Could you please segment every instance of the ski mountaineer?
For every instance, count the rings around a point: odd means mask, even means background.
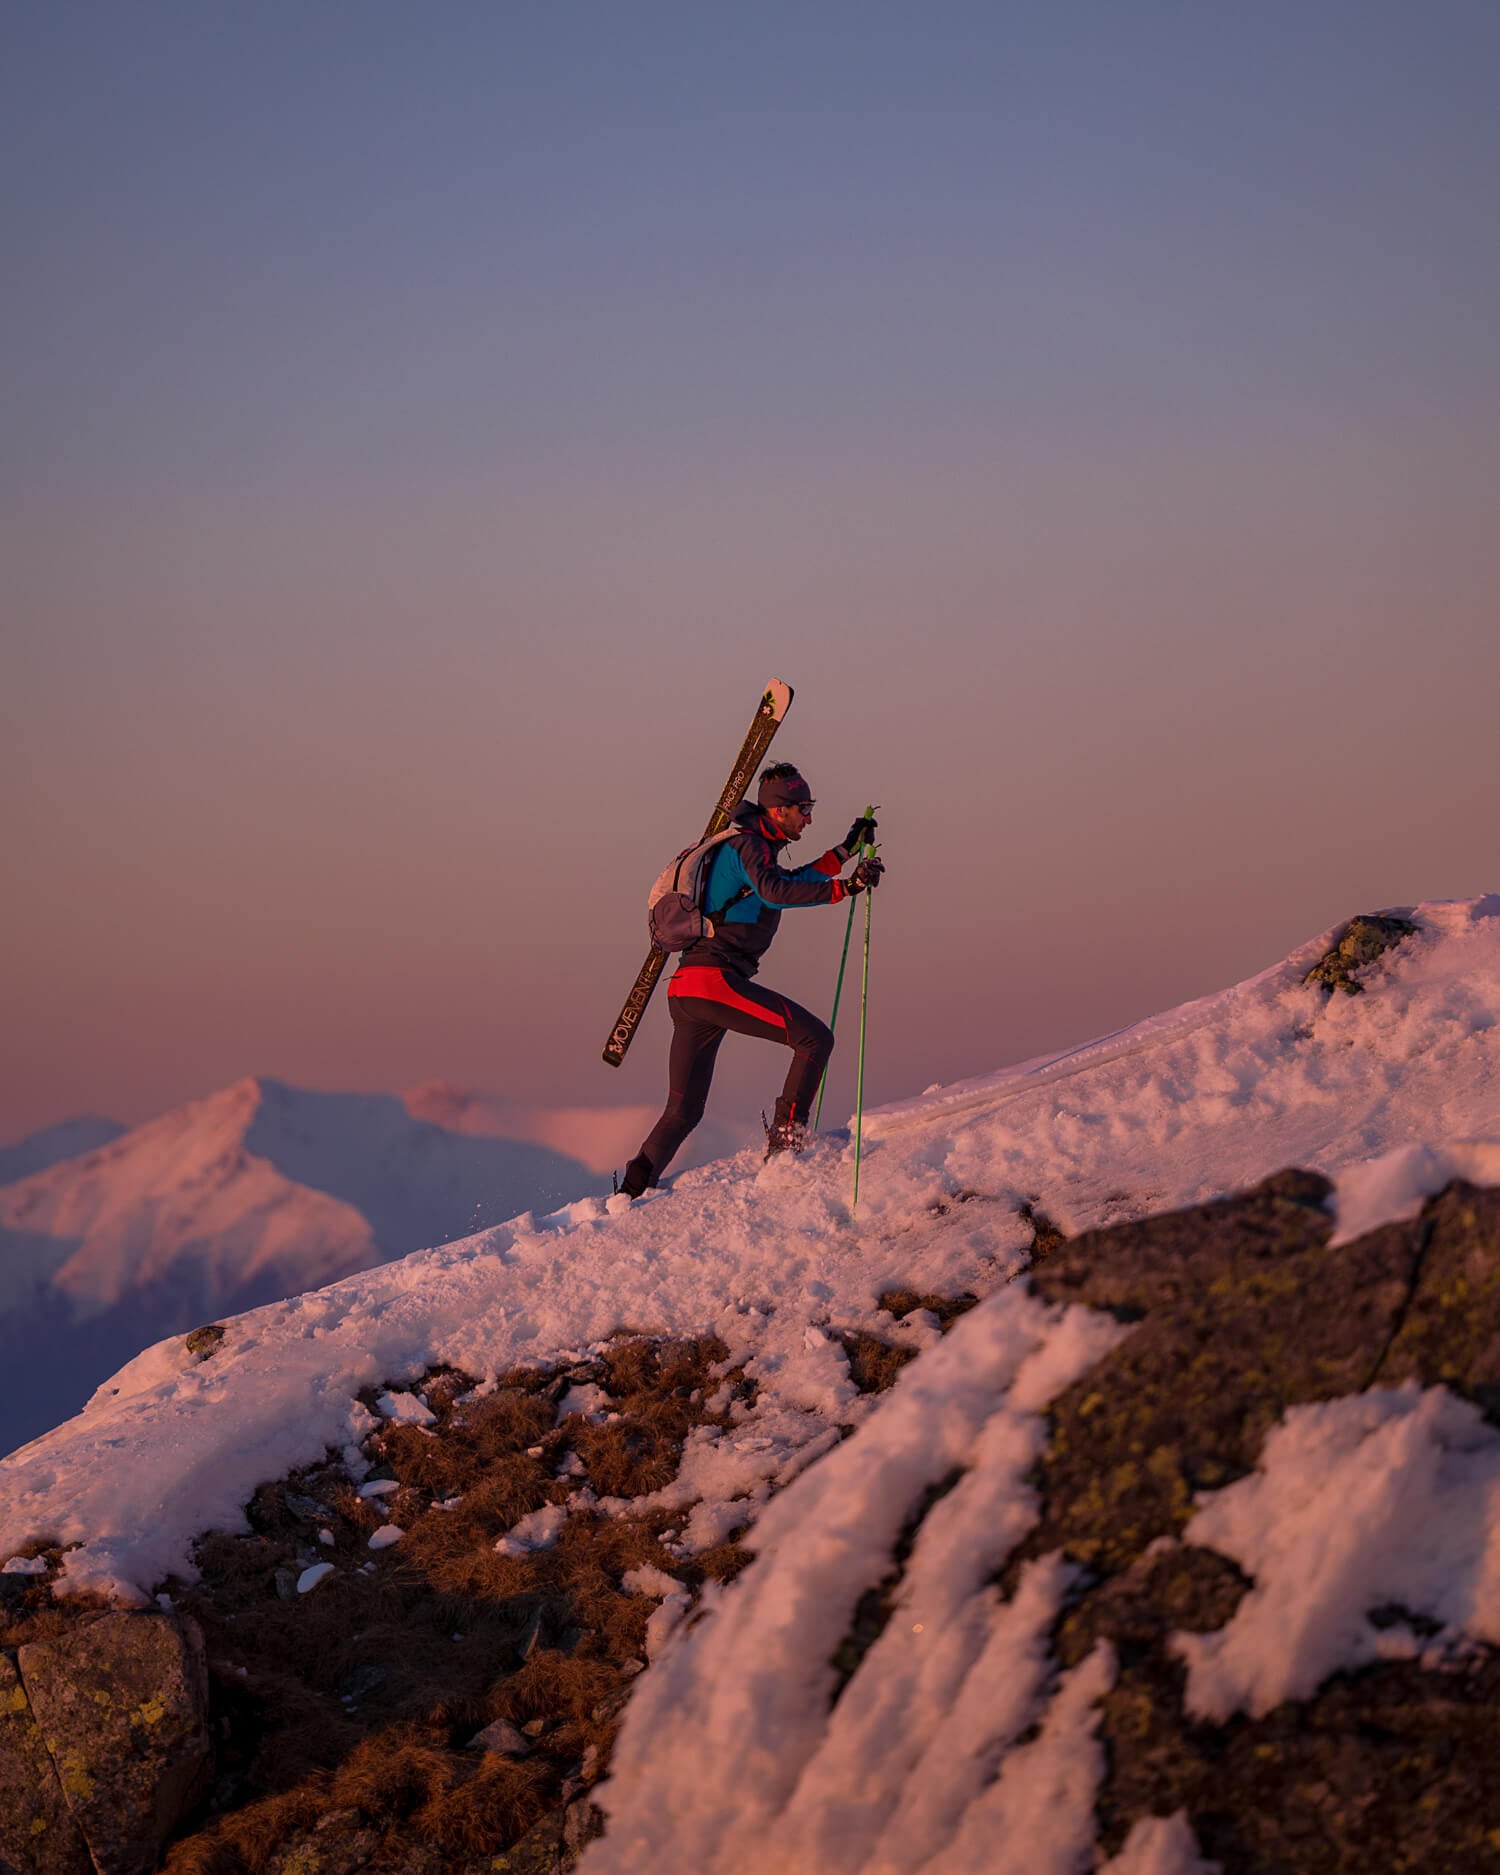
[[[833,1031],[804,1007],[751,981],[775,936],[783,908],[832,904],[877,885],[885,867],[875,854],[864,855],[847,879],[837,876],[856,848],[873,840],[876,822],[864,816],[854,822],[843,842],[812,863],[788,871],[779,864],[782,848],[800,840],[811,824],[815,803],[808,783],[791,763],[777,763],[762,771],[755,804],[743,803],[732,818],[738,831],[714,850],[706,869],[701,904],[714,930],[685,949],[667,990],[674,1031],[669,1060],[669,1095],[661,1117],[625,1170],[619,1189],[633,1199],[655,1184],[703,1116],[719,1047],[729,1030],[790,1046],[793,1058],[767,1134],[767,1155],[803,1149],[808,1113],[833,1047]]]

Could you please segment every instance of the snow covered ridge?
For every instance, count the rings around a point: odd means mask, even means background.
[[[1337,1175],[1415,1141],[1500,1139],[1500,896],[1411,909],[1419,931],[1369,969],[1371,994],[1331,998],[1301,980],[1335,933],[1328,932],[1251,981],[1083,1049],[874,1114],[858,1225],[849,1224],[847,1141],[830,1135],[799,1163],[763,1165],[751,1154],[692,1171],[622,1214],[587,1199],[539,1221],[529,1216],[234,1319],[222,1349],[201,1366],[175,1338],[148,1350],[100,1389],[83,1414],[0,1462],[0,1555],[45,1536],[72,1545],[65,1583],[141,1598],[169,1571],[186,1569],[191,1539],[206,1528],[237,1529],[256,1484],[358,1443],[369,1427],[357,1393],[446,1364],[484,1378],[594,1342],[624,1325],[669,1335],[718,1334],[761,1386],[765,1481],[855,1405],[842,1350],[820,1334],[829,1323],[884,1332],[875,1302],[885,1288],[986,1295],[1024,1266],[1033,1240],[1032,1207],[1070,1233],[1239,1190],[1289,1164]]]

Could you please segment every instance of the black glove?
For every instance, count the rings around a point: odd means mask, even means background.
[[[844,882],[845,891],[852,896],[865,889],[872,889],[877,886],[885,869],[884,862],[874,853],[861,858],[853,873]]]
[[[842,849],[846,855],[852,856],[858,847],[867,844],[873,844],[876,831],[877,823],[873,816],[862,816],[853,823],[842,845]]]

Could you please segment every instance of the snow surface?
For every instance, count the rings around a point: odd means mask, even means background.
[[[969,1184],[1036,1198],[1066,1233],[1199,1201],[1294,1164],[1335,1175],[1398,1146],[1500,1138],[1500,894],[1480,899],[1397,908],[1422,929],[1363,972],[1370,993],[1327,997],[1300,980],[1335,935],[1328,931],[1273,968],[1229,989],[1073,1050],[866,1114],[873,1205],[879,1203],[877,1170],[885,1150]]]
[[[1380,1658],[1427,1656],[1434,1664],[1472,1640],[1500,1643],[1500,1437],[1476,1407],[1440,1386],[1423,1391],[1414,1384],[1291,1409],[1267,1437],[1256,1474],[1203,1497],[1182,1538],[1233,1558],[1255,1581],[1227,1626],[1213,1633],[1176,1635],[1173,1642],[1188,1666],[1186,1705],[1193,1714],[1220,1722],[1242,1709],[1259,1718],[1284,1700],[1309,1696],[1333,1671],[1360,1667]],[[1427,1617],[1443,1625],[1431,1641],[1421,1641],[1404,1621],[1377,1629],[1369,1615],[1384,1608]]]
[[[1013,1286],[969,1314],[901,1380],[863,1430],[805,1473],[766,1508],[755,1529],[756,1562],[641,1683],[616,1749],[613,1778],[597,1795],[610,1826],[581,1865],[591,1875],[679,1866],[715,1872],[940,1870],[1064,1874],[1093,1843],[1092,1799],[1103,1761],[1092,1741],[1095,1702],[1113,1681],[1113,1661],[1104,1647],[1051,1688],[1045,1641],[1070,1573],[1054,1556],[1032,1565],[1014,1604],[1000,1603],[990,1579],[1039,1514],[1027,1474],[1045,1445],[1045,1405],[1130,1332],[1104,1313],[1045,1305]],[[829,1639],[848,1630],[861,1597],[884,1578],[902,1527],[922,1515],[891,1618],[835,1706]],[[993,1773],[1005,1750],[1037,1719],[1042,1730]],[[958,1469],[961,1479],[922,1510]]]
[[[1167,1818],[1142,1818],[1135,1823],[1120,1854],[1103,1865],[1099,1875],[1222,1875],[1222,1863],[1202,1859],[1186,1818],[1181,1811]]]
[[[1247,983],[1093,1044],[868,1115],[858,1218],[851,1218],[848,1135],[823,1135],[801,1159],[741,1156],[690,1172],[635,1204],[586,1197],[236,1317],[212,1358],[196,1363],[176,1338],[144,1350],[71,1421],[0,1462],[0,1557],[45,1540],[66,1545],[61,1584],[143,1604],[167,1573],[189,1571],[192,1539],[207,1529],[241,1531],[255,1485],[340,1450],[358,1480],[373,1418],[356,1396],[368,1387],[399,1396],[439,1363],[492,1382],[512,1365],[574,1360],[618,1330],[721,1337],[758,1389],[728,1427],[694,1431],[677,1480],[647,1501],[681,1509],[683,1555],[754,1521],[755,1561],[728,1591],[709,1590],[692,1618],[680,1593],[664,1596],[602,1801],[611,1831],[586,1853],[585,1874],[676,1866],[850,1871],[1079,1870],[1095,1865],[1091,1797],[1100,1773],[1096,1704],[1115,1671],[1105,1647],[1059,1675],[1046,1638],[1071,1578],[1058,1556],[1028,1563],[1008,1604],[987,1583],[1036,1514],[1025,1480],[1050,1398],[1125,1333],[1109,1316],[1046,1307],[1008,1280],[1025,1266],[1034,1205],[1070,1232],[1230,1193],[1293,1163],[1329,1174],[1344,1232],[1402,1213],[1449,1167],[1488,1180],[1500,1161],[1500,897],[1414,908],[1419,933],[1365,971],[1367,995],[1330,997],[1300,981],[1333,932]],[[1276,1621],[1308,1637],[1312,1599],[1339,1637],[1337,1661],[1408,1642],[1367,1622],[1371,1592],[1429,1611],[1460,1639],[1491,1621],[1489,1543],[1462,1504],[1488,1500],[1491,1451],[1456,1401],[1392,1394],[1300,1410],[1269,1438],[1261,1472],[1205,1502],[1187,1535],[1240,1551],[1257,1584],[1233,1623],[1189,1664],[1204,1701],[1249,1703],[1281,1696],[1246,1664]],[[920,1516],[892,1617],[830,1712],[829,1636],[887,1572],[903,1526]],[[922,1351],[888,1396],[859,1396],[836,1330],[863,1327]],[[1115,1858],[1127,1875],[1185,1875],[1206,1865],[1169,1818]],[[875,1304],[886,1287],[988,1296],[945,1337],[922,1310],[897,1327]],[[1340,1558],[1297,1493],[1315,1475],[1328,1502],[1363,1505],[1365,1547]],[[1425,1541],[1441,1562],[1400,1539],[1426,1468]],[[1439,1568],[1470,1597],[1460,1608],[1433,1585]],[[1292,1555],[1256,1549],[1283,1522]]]
[[[569,1513],[568,1506],[549,1504],[527,1514],[507,1532],[497,1539],[493,1547],[497,1553],[516,1559],[553,1547],[567,1522]]]
[[[1454,1140],[1445,1145],[1409,1144],[1340,1170],[1333,1206],[1338,1224],[1329,1244],[1336,1249],[1383,1223],[1417,1217],[1425,1200],[1458,1178],[1477,1185],[1500,1185],[1500,1142],[1489,1140]]]

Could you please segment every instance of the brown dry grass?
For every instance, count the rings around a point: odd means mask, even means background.
[[[850,1376],[860,1393],[881,1392],[893,1385],[902,1368],[915,1357],[917,1349],[892,1344],[864,1331],[842,1331],[838,1337],[846,1353]]]
[[[30,1545],[15,1553],[29,1557],[44,1556],[53,1567],[51,1577],[12,1576],[0,1578],[0,1647],[12,1652],[29,1642],[55,1639],[70,1630],[85,1615],[110,1608],[113,1604],[98,1594],[76,1595],[61,1602],[55,1601],[52,1585],[66,1551],[56,1546]]]
[[[729,1581],[750,1558],[732,1539],[686,1562],[662,1543],[682,1515],[653,1509],[614,1517],[576,1509],[552,1548],[518,1560],[495,1553],[494,1540],[533,1509],[567,1500],[585,1479],[556,1474],[574,1453],[599,1497],[640,1497],[675,1477],[684,1440],[695,1425],[728,1423],[705,1405],[722,1380],[727,1351],[715,1338],[671,1343],[634,1335],[567,1369],[522,1369],[480,1398],[467,1377],[444,1370],[418,1384],[439,1422],[430,1432],[397,1423],[380,1427],[365,1447],[375,1471],[399,1487],[382,1502],[405,1536],[394,1548],[371,1554],[367,1538],[386,1518],[332,1462],[260,1489],[249,1507],[250,1535],[206,1537],[198,1547],[199,1581],[171,1588],[208,1638],[218,1777],[209,1808],[168,1852],[171,1875],[284,1875],[303,1866],[382,1866],[402,1845],[434,1847],[444,1868],[493,1856],[604,1773],[655,1602],[621,1589],[622,1575],[643,1563],[671,1572],[695,1592],[705,1580]],[[554,1425],[557,1400],[582,1379],[605,1387],[617,1418],[598,1424],[576,1414]],[[521,1760],[465,1749],[476,1732],[499,1718],[527,1731],[529,1754]],[[326,1559],[336,1570],[306,1597],[295,1594],[296,1573]]]
[[[971,1293],[950,1297],[904,1289],[891,1289],[880,1293],[877,1306],[889,1313],[898,1320],[919,1309],[926,1309],[935,1316],[945,1332],[959,1316],[976,1306],[979,1298]]]

